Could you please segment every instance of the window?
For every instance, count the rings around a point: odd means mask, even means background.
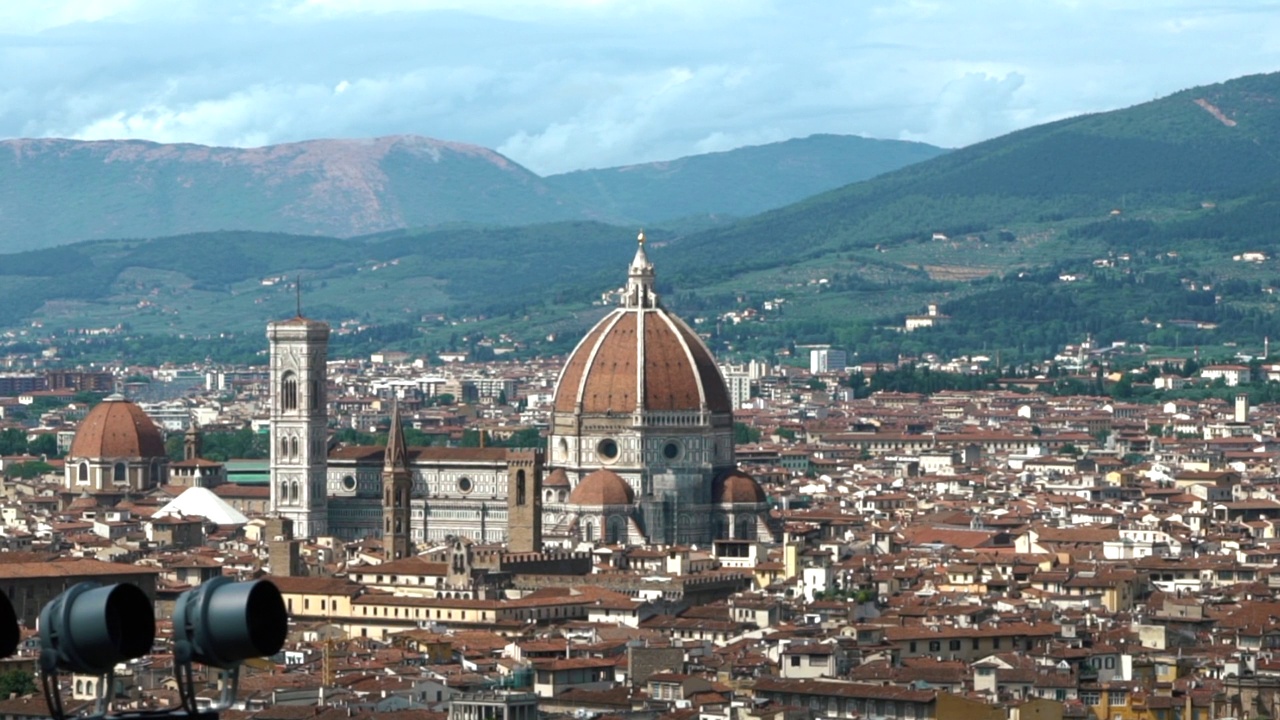
[[[799,655],[790,655],[790,667],[799,667],[801,664]]]
[[[1001,640],[998,636],[992,639],[992,649],[1000,649],[1001,645]]]
[[[1081,691],[1079,694],[1079,698],[1082,703],[1087,706],[1097,706],[1101,704],[1100,697],[1100,693],[1096,691]]]
[[[910,641],[909,646],[909,652],[913,653],[917,652],[917,641]]]
[[[521,506],[526,505],[526,478],[525,471],[522,469],[517,471],[516,476],[516,505]]]
[[[117,483],[122,483],[126,481],[126,477],[127,469],[125,463],[116,463],[113,472],[113,481]]]
[[[972,650],[976,650],[980,649],[980,638],[972,638]]]
[[[959,651],[961,648],[961,641],[957,639],[949,641],[949,649],[952,651]]]
[[[296,375],[291,371],[284,373],[281,379],[280,399],[282,411],[293,411],[297,409],[298,405],[298,385]]]
[[[936,640],[934,641],[930,641],[928,646],[930,652],[939,652],[941,649],[941,642]]]
[[[1116,666],[1116,659],[1112,656],[1105,657],[1104,666],[1107,669],[1114,669]]]

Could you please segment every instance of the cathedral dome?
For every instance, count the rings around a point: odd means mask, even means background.
[[[572,505],[592,506],[631,505],[634,501],[633,489],[617,474],[607,469],[601,469],[588,474],[569,495],[568,503]]]
[[[762,488],[753,478],[739,470],[732,470],[716,478],[712,491],[713,502],[717,504],[757,504],[766,502],[766,496]]]
[[[113,394],[93,408],[79,424],[67,457],[80,458],[146,458],[163,457],[167,456],[164,440],[159,429],[146,413],[137,405]]]
[[[604,318],[584,337],[565,364],[556,389],[554,409],[558,413],[627,414],[635,412],[704,411],[727,414],[732,412],[732,404],[724,381],[710,351],[694,331],[680,319],[660,306],[652,287],[653,270],[645,255],[642,243],[630,268],[629,284],[624,293],[622,305]]]

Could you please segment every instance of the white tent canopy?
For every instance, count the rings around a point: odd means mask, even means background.
[[[234,526],[243,525],[248,522],[248,518],[209,490],[201,487],[192,487],[185,491],[154,513],[153,517],[178,516],[200,516],[220,526]]]

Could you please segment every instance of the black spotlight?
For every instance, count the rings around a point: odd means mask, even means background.
[[[283,599],[277,587],[269,581],[234,582],[229,578],[219,576],[179,595],[173,617],[176,662],[196,662],[227,670],[247,659],[275,655],[283,646],[287,632],[287,615]]]
[[[11,602],[5,593],[0,592],[0,658],[8,657],[14,654],[20,641],[20,630],[15,610]]]
[[[152,605],[145,593],[135,585],[126,583],[103,586],[93,582],[84,582],[73,586],[51,601],[42,610],[38,620],[41,646],[39,664],[44,695],[54,720],[62,720],[65,716],[59,689],[58,670],[106,676],[108,680],[97,684],[100,689],[94,709],[95,716],[105,715],[111,703],[107,690],[111,685],[115,664],[146,655],[151,649],[156,631]]]
[[[38,618],[41,643],[40,665],[42,672],[51,674],[60,669],[70,672],[101,675],[109,672],[118,663],[143,656],[150,651],[154,640],[155,622],[151,603],[144,592],[135,585],[126,583],[103,586],[89,581],[75,585],[47,604]]]
[[[179,595],[173,618],[175,672],[182,704],[189,714],[198,715],[195,703],[196,689],[192,667],[193,662],[220,669],[223,676],[221,697],[213,709],[218,710],[230,707],[237,693],[240,664],[246,659],[274,655],[282,648],[286,637],[288,620],[284,601],[277,587],[267,579],[236,583],[227,577],[217,577]]]

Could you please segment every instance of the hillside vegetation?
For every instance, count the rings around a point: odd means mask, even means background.
[[[224,148],[131,141],[13,140],[0,142],[0,252],[34,249],[75,241],[118,237],[145,238],[229,230],[348,237],[399,229],[467,224],[514,226],[571,220],[611,221],[635,225],[659,218],[694,217],[685,228],[725,222],[724,214],[750,215],[942,152],[927,145],[826,136],[671,161],[661,173],[652,170],[660,165],[636,166],[628,172],[604,170],[545,179],[490,149],[414,136],[397,136],[361,140],[318,140],[257,148]],[[574,178],[600,177],[586,186]]]
[[[551,187],[575,196],[604,215],[633,218],[650,225],[705,214],[743,217],[787,205],[819,193],[865,179],[943,154],[944,149],[922,143],[832,135],[815,135],[807,138],[683,158],[671,161],[568,173],[545,178]]]
[[[890,359],[929,351],[1039,358],[1086,336],[1179,349],[1278,338],[1275,228],[1280,224],[1280,73],[1184,91],[1143,105],[1051,123],[964,148],[738,222],[692,231],[699,223],[672,222],[669,230],[647,229],[663,298],[728,355],[766,355],[806,342],[833,342],[867,359]],[[291,275],[303,273],[307,313],[344,327],[338,339],[351,347],[484,348],[481,338],[522,343],[531,353],[563,350],[602,312],[601,293],[622,285],[636,227],[576,221],[512,228],[457,227],[386,232],[353,239],[220,232],[154,240],[87,243],[0,258],[0,323],[13,327],[36,319],[54,328],[126,323],[134,333],[247,333],[245,348],[261,348],[261,324],[292,311]],[[935,302],[952,321],[934,329],[901,333],[903,318]]]

